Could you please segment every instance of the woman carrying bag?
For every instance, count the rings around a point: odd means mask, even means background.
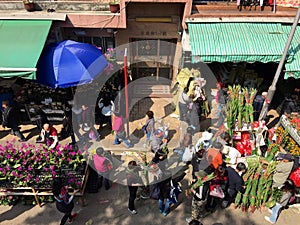
[[[60,225],[64,225],[67,221],[68,219],[68,223],[71,223],[73,219],[74,218],[78,215],[76,213],[72,215],[72,211],[74,207],[74,201],[73,203],[74,194],[79,191],[78,190],[73,193],[73,195],[70,195],[68,192],[67,187],[63,185],[61,179],[57,178],[53,180],[52,189],[53,194],[56,201],[56,206],[59,212],[64,213],[63,219],[62,217],[60,224]]]

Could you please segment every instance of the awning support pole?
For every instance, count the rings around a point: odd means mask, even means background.
[[[129,107],[128,90],[128,78],[127,61],[127,48],[125,48],[124,57],[124,81],[125,85],[124,83],[125,93],[125,114],[127,129],[127,131],[126,132],[128,138],[129,134]]]
[[[268,93],[267,98],[269,101],[270,104],[272,100],[275,92],[276,90],[276,85],[283,67],[284,63],[285,63],[287,54],[292,40],[294,36],[295,31],[297,27],[300,16],[300,7],[298,7],[297,13],[294,20],[288,39],[288,40],[286,43],[282,57],[280,61],[272,83],[268,90]],[[259,118],[259,120],[261,120],[266,117],[268,109],[268,105],[269,105],[265,100]]]

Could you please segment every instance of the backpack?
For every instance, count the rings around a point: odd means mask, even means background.
[[[154,199],[158,200],[160,196],[160,189],[158,184],[156,183],[154,184],[153,185],[152,190],[150,196],[153,200]]]

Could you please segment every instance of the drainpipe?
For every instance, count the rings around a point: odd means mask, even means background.
[[[285,62],[288,51],[292,40],[294,36],[295,31],[297,27],[298,22],[300,17],[300,7],[298,7],[297,13],[294,20],[288,39],[288,40],[286,43],[282,57],[279,64],[271,85],[268,90],[267,100],[268,98],[270,104],[271,100],[272,101],[274,94],[276,90],[276,85],[280,75],[283,66]],[[259,120],[262,120],[267,115],[268,109],[268,102],[267,104],[265,100],[259,118]]]

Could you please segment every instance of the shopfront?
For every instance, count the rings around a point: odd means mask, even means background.
[[[11,78],[22,77],[28,79],[36,79],[36,65],[45,43],[52,23],[52,21],[48,20],[0,20],[0,50],[1,48],[0,57],[0,78]]]
[[[184,4],[176,3],[133,3],[128,5],[127,12],[128,16],[127,21],[127,29],[123,30],[119,29],[116,35],[116,46],[129,45],[129,50],[128,48],[130,68],[133,80],[149,76],[154,77],[158,83],[166,79],[168,80],[172,80],[177,71],[181,54],[177,54],[181,44],[181,33],[182,29],[181,25],[182,17],[182,13],[184,8]]]
[[[275,23],[240,23],[189,23],[188,28],[191,51],[183,55],[189,55],[190,65],[196,65],[200,62],[206,63],[212,70],[217,80],[230,84],[238,83],[244,86],[255,87],[260,91],[267,91],[274,77],[278,64],[281,59],[284,48],[286,44],[291,27],[291,24]],[[298,46],[299,40],[299,31],[298,28],[291,44],[284,68],[278,84],[285,86],[285,91],[281,91],[282,98],[288,91],[292,93],[300,82],[297,80],[300,69],[298,61],[300,59]],[[294,77],[292,86],[288,80],[283,81],[289,77]],[[278,87],[279,90],[283,88]]]

